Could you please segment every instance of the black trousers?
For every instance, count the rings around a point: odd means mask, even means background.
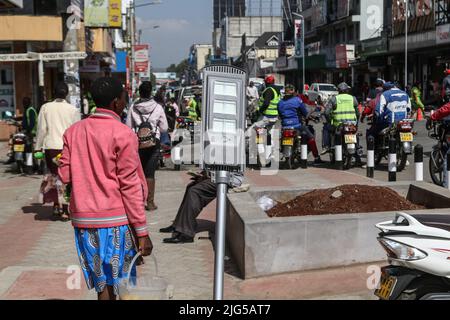
[[[194,237],[196,233],[197,223],[196,219],[204,208],[216,198],[217,194],[217,186],[209,179],[198,182],[193,182],[188,185],[182,202],[175,220],[173,226],[177,232],[181,233],[190,237]]]

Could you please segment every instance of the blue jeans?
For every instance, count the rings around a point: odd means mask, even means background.
[[[164,132],[160,134],[162,135],[161,136],[160,138],[161,144],[169,146],[171,145],[171,141],[170,136],[168,132]]]
[[[331,147],[331,132],[333,128],[331,124],[327,123],[325,123],[323,127],[322,136],[322,147],[324,148],[329,147],[327,148]]]

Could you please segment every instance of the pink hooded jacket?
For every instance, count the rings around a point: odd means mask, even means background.
[[[64,149],[60,160],[59,175],[64,184],[72,183],[72,194],[70,204],[72,222],[74,227],[81,228],[107,228],[128,225],[133,227],[138,237],[148,235],[145,207],[147,192],[147,186],[138,153],[138,140],[136,134],[126,126],[120,122],[120,117],[113,112],[109,110],[99,108],[94,115],[73,125],[64,134]]]

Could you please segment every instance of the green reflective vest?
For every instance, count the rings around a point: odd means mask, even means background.
[[[420,89],[416,86],[412,88],[412,97],[413,95],[412,103],[414,110],[415,110],[419,109],[417,108],[424,109],[424,106],[421,100],[421,93]]]
[[[31,127],[31,113],[34,113],[35,118],[34,119],[35,122],[33,128],[31,132],[34,136],[35,134],[36,136],[38,124],[38,114],[35,108],[33,107],[29,107],[26,112],[26,116],[27,126],[30,127]]]
[[[197,112],[197,108],[198,104],[196,100],[195,99],[191,99],[188,110],[189,112],[189,117],[196,121],[198,117]]]
[[[263,93],[260,99],[259,104],[259,108],[261,108],[264,104],[264,96],[267,90],[272,90],[274,94],[274,98],[271,100],[270,104],[267,108],[263,113],[263,115],[271,117],[276,117],[279,115],[278,110],[278,105],[280,101],[281,98],[277,91],[272,87],[268,87]]]
[[[349,121],[357,121],[357,117],[354,105],[354,96],[347,94],[340,94],[336,96],[336,103],[337,107],[332,113],[332,126],[338,126],[344,122]]]

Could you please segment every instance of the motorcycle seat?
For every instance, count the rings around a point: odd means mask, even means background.
[[[450,232],[450,215],[428,214],[418,214],[416,215],[411,215],[417,220],[424,225],[430,227],[442,229]]]

